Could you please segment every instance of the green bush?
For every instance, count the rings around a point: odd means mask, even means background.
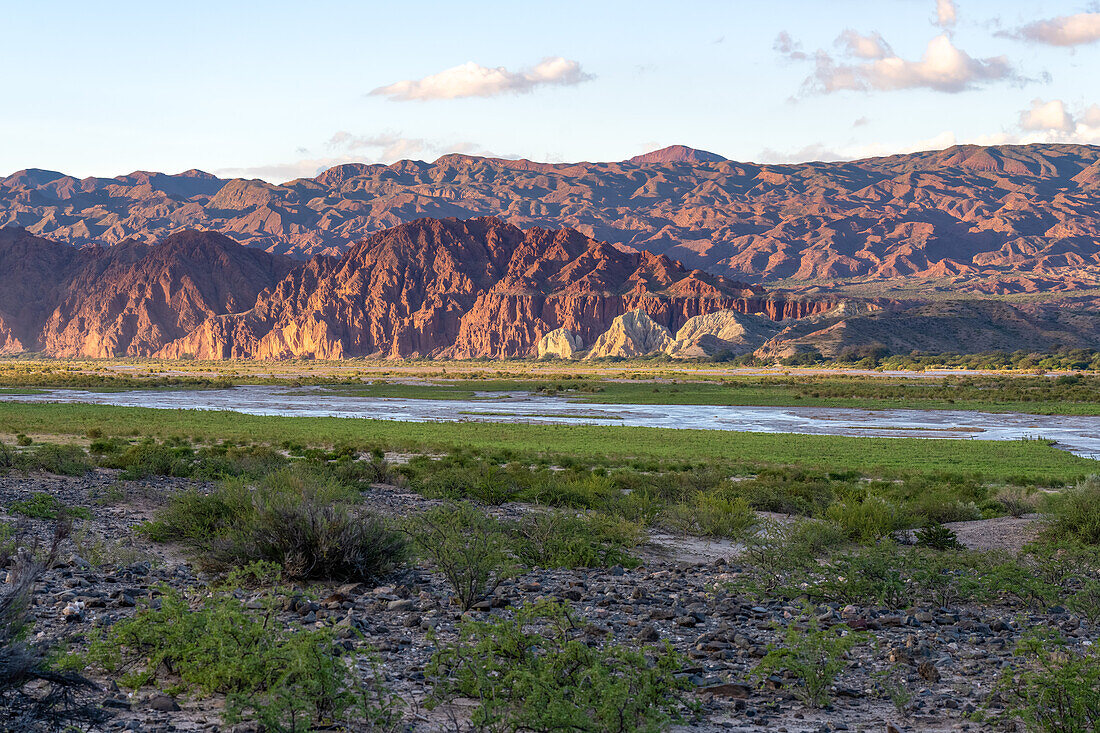
[[[934,523],[918,529],[915,534],[915,542],[917,546],[941,551],[963,549],[955,532],[941,524]]]
[[[90,470],[91,464],[84,450],[78,446],[72,445],[40,444],[31,449],[17,454],[15,464],[17,468],[27,471],[43,471],[59,475],[82,476]]]
[[[208,495],[193,490],[173,497],[145,529],[153,540],[180,540],[197,552],[201,562],[215,569],[229,569],[257,561],[278,563],[290,579],[371,579],[383,574],[405,558],[406,543],[401,534],[389,528],[381,518],[355,511],[352,506],[359,494],[302,466],[270,473],[252,485],[242,479],[225,479]]]
[[[770,645],[767,652],[753,671],[753,676],[762,681],[773,674],[785,672],[795,681],[794,693],[806,703],[816,707],[824,707],[829,705],[831,688],[837,677],[847,666],[847,653],[858,643],[862,643],[869,638],[866,634],[854,632],[843,623],[826,629],[820,627],[812,609],[807,609],[804,619],[789,624],[785,630],[783,646]]]
[[[510,547],[517,560],[524,565],[548,568],[562,567],[569,568],[623,566],[632,567],[638,565],[638,560],[630,555],[630,550],[641,541],[642,531],[637,524],[600,513],[579,513],[557,510],[532,512],[508,527],[512,536]]]
[[[859,500],[851,500],[835,503],[829,506],[825,513],[825,517],[840,526],[850,540],[863,543],[871,543],[899,528],[902,524],[898,508],[891,503],[879,497],[872,496]]]
[[[27,499],[12,502],[10,507],[12,511],[27,517],[35,519],[56,519],[62,516],[83,519],[91,519],[90,510],[84,507],[70,507],[56,497],[44,492],[35,492]]]
[[[137,689],[168,678],[181,680],[188,687],[205,695],[226,694],[226,724],[255,719],[265,731],[293,733],[315,730],[317,725],[336,723],[359,730],[393,721],[397,709],[394,699],[376,686],[364,686],[353,674],[331,630],[283,626],[277,619],[283,603],[272,593],[247,606],[227,588],[188,597],[173,589],[164,588],[157,608],[143,607],[132,617],[90,634],[87,652],[70,656],[63,664],[70,668],[97,667],[116,677],[120,685]]]
[[[710,492],[697,491],[688,500],[667,506],[662,516],[664,522],[672,528],[688,534],[719,538],[741,538],[757,524],[757,518],[747,499],[741,497],[729,498]]]
[[[501,523],[489,517],[468,502],[435,507],[408,520],[404,529],[412,538],[415,549],[432,560],[451,586],[462,609],[467,610],[494,591],[499,583],[516,572],[515,564],[510,552],[510,541]]]
[[[1050,523],[1045,533],[1046,537],[1053,541],[1072,541],[1092,545],[1100,545],[1100,475],[1092,475],[1077,485],[1052,501]]]
[[[513,618],[496,621],[464,620],[454,643],[439,647],[425,672],[434,680],[436,701],[448,700],[456,695],[476,700],[471,722],[477,729],[491,731],[565,731],[611,733],[660,730],[682,719],[683,693],[689,683],[676,677],[683,662],[668,644],[649,660],[643,652],[609,642],[589,646],[583,638],[580,621],[565,606],[543,601],[521,608]]]
[[[1034,629],[1017,646],[1017,655],[1021,662],[1003,673],[998,683],[1000,694],[1009,701],[1002,716],[1009,721],[1022,720],[1028,729],[1053,733],[1100,731],[1100,655],[1095,648],[1084,650],[1071,649],[1064,638],[1057,632],[1047,629]]]

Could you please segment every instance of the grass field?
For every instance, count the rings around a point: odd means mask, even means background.
[[[571,380],[465,379],[431,383],[408,383],[378,380],[373,383],[330,387],[342,394],[378,398],[462,400],[491,399],[491,393],[532,393],[561,396],[575,401],[597,404],[650,404],[835,407],[870,409],[942,409],[993,412],[1024,412],[1034,414],[1100,415],[1100,380],[1078,379],[1061,382],[1043,377],[1023,377],[944,379],[923,379],[868,377],[810,377],[802,375],[785,377],[728,377],[720,380],[630,381],[597,380]]]
[[[464,449],[479,451],[511,451],[519,455],[545,454],[595,459],[647,459],[714,462],[729,465],[796,465],[830,470],[881,473],[921,471],[978,474],[990,480],[1069,481],[1100,471],[1100,463],[1062,452],[1041,441],[996,441],[820,436],[606,426],[475,423],[417,423],[317,417],[259,417],[230,412],[172,410],[86,405],[0,403],[0,433],[57,436],[186,436],[203,441],[228,440],[239,442],[328,446],[343,443],[414,452]]]

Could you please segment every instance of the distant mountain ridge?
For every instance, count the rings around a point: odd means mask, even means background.
[[[222,180],[196,170],[175,175],[141,172],[115,178],[76,178],[41,170],[22,171],[0,180],[0,225],[24,226],[31,234],[69,243],[113,245],[131,239],[154,243],[183,228],[217,231],[248,245],[301,258],[320,253],[337,255],[374,232],[421,218],[497,216],[521,228],[573,228],[595,239],[667,256],[691,267],[752,282],[782,281],[787,288],[829,288],[854,279],[887,288],[918,280],[933,289],[980,294],[1073,291],[1100,285],[1100,146],[1038,144],[1019,146],[958,146],[944,150],[847,162],[768,165],[730,161],[711,153],[675,146],[617,163],[549,163],[447,155],[432,163],[405,160],[391,165],[351,163],[279,185],[253,180]]]

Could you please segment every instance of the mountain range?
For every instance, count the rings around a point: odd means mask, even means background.
[[[1100,339],[1100,313],[1086,309],[974,299],[934,303],[792,295],[686,267],[664,255],[626,250],[571,229],[520,228],[494,217],[470,219],[420,219],[370,235],[339,256],[317,255],[305,262],[243,245],[215,232],[182,231],[153,244],[128,241],[111,247],[73,247],[12,228],[0,229],[0,353],[40,352],[59,357],[145,357],[227,359],[448,357],[622,358],[663,354],[679,359],[751,353],[770,359],[815,350],[829,357],[871,344],[897,353],[1034,349],[1095,345]]]
[[[0,179],[0,226],[18,226],[37,236],[76,245],[157,242],[182,229],[212,230],[268,252],[304,259],[316,254],[340,255],[373,233],[421,218],[496,216],[521,228],[572,228],[586,236],[623,247],[667,256],[689,267],[747,282],[772,283],[801,292],[858,291],[886,294],[947,292],[980,295],[1075,292],[1100,285],[1100,146],[1037,144],[1020,146],[957,146],[944,150],[851,161],[771,165],[734,162],[712,153],[676,146],[619,162],[565,164],[447,155],[431,163],[407,160],[389,165],[351,163],[278,185],[258,180],[223,179],[195,170],[175,175],[141,172],[114,178],[77,178],[45,170],[25,170]]]

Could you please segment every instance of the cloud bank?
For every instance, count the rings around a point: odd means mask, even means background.
[[[899,57],[878,33],[866,35],[847,29],[836,39],[843,52],[841,58],[819,49],[813,56],[815,71],[804,81],[804,91],[815,93],[831,93],[848,90],[869,91],[888,91],[921,88],[950,93],[962,92],[988,82],[1015,79],[1016,75],[1006,58],[1002,56],[982,59],[973,58],[955,45],[945,32],[930,40],[921,59],[914,61]],[[789,35],[781,33],[773,47],[793,61],[808,58],[790,39]]]
[[[1092,43],[1100,39],[1100,12],[1090,12],[1041,20],[1025,25],[1013,33],[1001,34],[1032,42],[1055,46],[1070,47]]]
[[[385,97],[393,101],[420,101],[480,97],[491,97],[500,95],[529,93],[542,86],[572,86],[593,79],[593,75],[584,72],[578,62],[560,57],[553,57],[544,59],[532,68],[516,71],[510,71],[504,67],[487,68],[472,61],[417,80],[404,80],[372,90],[368,95]]]

